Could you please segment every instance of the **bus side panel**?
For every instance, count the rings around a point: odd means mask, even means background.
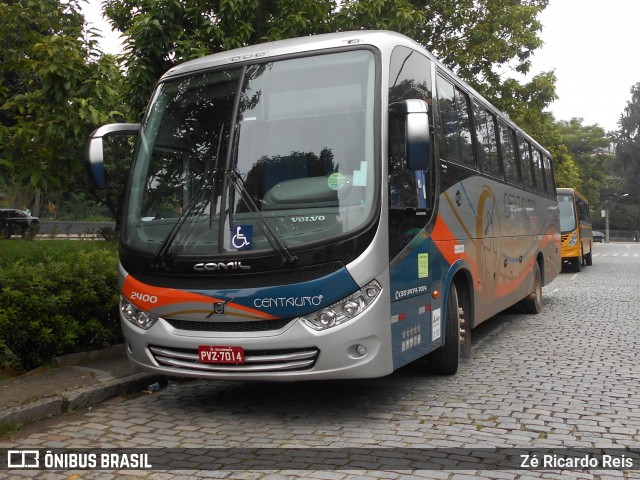
[[[553,201],[530,192],[523,191],[481,176],[474,176],[463,180],[448,188],[440,197],[440,207],[433,234],[434,244],[450,266],[461,259],[468,267],[473,279],[474,295],[474,326],[514,304],[531,293],[534,264],[540,253],[552,264],[550,269],[544,268],[546,282],[555,277],[558,261],[554,257],[559,257],[557,209],[553,209]]]
[[[441,299],[432,299],[433,290],[440,291],[442,283],[441,272],[447,270],[441,264],[444,260],[437,250],[432,248],[432,243],[424,228],[391,263],[390,270],[391,319],[393,363],[394,370],[429,353],[443,344],[441,322],[443,313]]]

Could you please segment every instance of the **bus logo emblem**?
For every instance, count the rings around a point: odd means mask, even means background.
[[[226,305],[234,300],[234,298],[233,298],[226,299],[228,300],[213,303],[213,308],[212,312],[207,315],[206,318],[209,318],[215,315],[224,315],[225,311]]]

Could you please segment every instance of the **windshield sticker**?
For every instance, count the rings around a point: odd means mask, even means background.
[[[346,177],[342,174],[337,172],[332,174],[328,178],[328,185],[331,190],[339,190],[343,188],[346,183]]]
[[[353,186],[366,186],[367,172],[367,161],[360,161],[360,170],[355,170],[353,173]]]
[[[241,250],[250,250],[253,248],[252,241],[253,225],[235,225],[232,231],[234,233],[231,239],[231,245],[234,249]]]

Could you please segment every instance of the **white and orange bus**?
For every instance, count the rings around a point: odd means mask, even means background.
[[[121,323],[130,360],[140,369],[173,376],[218,379],[284,380],[379,377],[426,355],[430,373],[455,374],[460,356],[470,347],[471,329],[515,303],[536,314],[542,307],[542,286],[554,279],[561,269],[559,217],[552,160],[547,151],[417,43],[396,33],[357,31],[307,37],[253,46],[201,58],[173,68],[161,78],[141,124],[107,125],[96,130],[87,143],[87,164],[97,184],[104,184],[103,137],[134,133],[138,137],[128,186],[120,245]]]

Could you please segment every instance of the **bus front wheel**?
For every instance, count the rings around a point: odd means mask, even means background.
[[[442,375],[453,375],[457,372],[461,351],[460,347],[461,339],[461,332],[464,327],[461,310],[459,306],[457,291],[455,285],[451,283],[447,297],[444,338],[444,345],[443,345],[429,354],[428,370],[431,374]]]
[[[581,272],[582,256],[578,256],[580,257],[575,257],[571,258],[571,265],[574,272]]]

